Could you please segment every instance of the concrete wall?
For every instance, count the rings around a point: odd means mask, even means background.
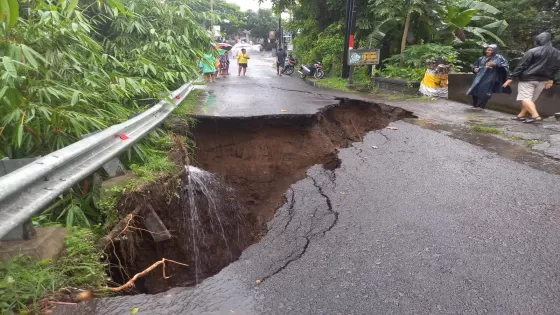
[[[449,99],[452,100],[468,104],[472,104],[472,98],[466,94],[474,78],[474,74],[451,74],[449,77]],[[560,112],[560,86],[556,85],[550,89],[544,91],[536,102],[539,113],[543,115],[552,115],[557,112]],[[517,83],[514,79],[512,86],[513,94],[493,94],[493,95],[490,101],[490,107],[493,105],[504,109],[507,111],[515,112],[519,111],[521,107],[521,103],[516,101],[517,91]]]
[[[382,77],[374,77],[373,80],[373,86],[381,89],[409,94],[417,94],[421,82],[410,82],[405,79],[390,78]]]

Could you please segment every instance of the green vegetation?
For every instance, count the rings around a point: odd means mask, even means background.
[[[213,49],[207,33],[196,21],[189,7],[180,2],[166,3],[155,0],[137,0],[109,1],[112,5],[81,5],[77,2],[40,0],[31,4],[27,15],[11,28],[0,28],[2,63],[0,67],[0,157],[18,158],[41,155],[61,148],[80,139],[84,135],[128,119],[129,115],[141,111],[183,83],[198,76],[196,60],[206,51]]]
[[[323,79],[319,79],[309,78],[309,80],[313,81],[323,86],[333,89],[344,91],[350,91],[347,86],[348,85],[348,81],[339,77],[327,77]]]
[[[504,134],[504,131],[501,130],[496,128],[478,125],[475,125],[471,127],[471,130],[474,132],[484,133],[495,134]]]
[[[512,136],[511,139],[514,140],[523,140],[523,137],[519,136]]]
[[[436,44],[427,44],[423,45],[417,45],[406,48],[402,54],[393,56],[384,60],[384,68],[377,73],[381,76],[399,78],[404,78],[413,81],[421,81],[426,70],[426,61],[441,57],[453,64],[457,58],[457,52],[452,46],[444,46]]]
[[[526,139],[525,144],[527,147],[531,147],[538,144],[544,143],[544,141],[540,140],[527,140]]]
[[[256,11],[249,10],[242,12],[239,6],[233,3],[222,0],[214,0],[214,7],[215,15],[210,15],[210,1],[202,0],[184,0],[184,3],[190,7],[198,22],[203,25],[208,29],[210,26],[210,21],[213,20],[215,25],[221,25],[221,34],[225,37],[231,37],[240,34],[244,30],[251,30],[251,37],[262,38],[268,38],[269,31],[275,31],[278,27],[278,20],[270,9],[259,9]]]
[[[556,33],[560,28],[560,18],[555,0],[526,1],[522,0],[509,0],[498,2],[485,2],[465,0],[437,1],[429,0],[358,0],[355,48],[377,48],[381,50],[382,63],[378,68],[378,75],[404,78],[417,81],[421,79],[427,67],[426,61],[438,57],[444,57],[453,64],[453,71],[464,71],[481,53],[481,45],[496,43],[501,46],[501,51],[511,62],[514,67],[523,52],[532,47],[534,34],[546,29]],[[340,76],[344,35],[345,1],[300,0],[276,0],[272,2],[277,12],[290,12],[293,18],[285,26],[290,31],[298,34],[294,41],[296,54],[302,62],[307,63],[317,59],[323,61],[326,69],[331,76]],[[416,53],[427,51],[431,50],[432,54]]]
[[[101,261],[101,254],[95,247],[95,236],[90,230],[74,228],[66,239],[66,251],[59,259],[54,262],[50,260],[36,261],[24,256],[18,256],[4,264],[0,264],[0,309],[2,314],[9,314],[13,312],[23,313],[36,311],[40,300],[45,297],[56,294],[61,288],[69,288],[90,289],[100,296],[109,294],[105,285],[106,281],[105,266]]]

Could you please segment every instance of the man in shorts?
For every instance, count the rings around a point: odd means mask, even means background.
[[[279,48],[277,54],[277,75],[282,76],[284,70],[286,57],[286,52],[284,52],[282,48]]]
[[[241,71],[243,71],[243,77],[244,75],[245,77],[248,64],[248,59],[249,61],[250,57],[247,53],[246,49],[243,48],[239,54],[237,55],[238,63],[238,76],[242,75],[241,74]]]
[[[535,103],[543,90],[552,87],[554,79],[560,70],[560,51],[554,48],[551,43],[551,33],[545,32],[537,36],[535,41],[536,47],[525,53],[520,63],[510,76],[519,80],[517,100],[522,102],[522,110],[517,116],[512,118],[512,120],[521,121],[525,123],[533,123],[537,121],[542,121],[542,119],[537,111]],[[503,86],[506,87],[513,81],[510,79],[505,82]],[[524,117],[528,114],[532,116],[528,119]]]

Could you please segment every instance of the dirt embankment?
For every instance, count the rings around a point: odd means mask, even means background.
[[[201,215],[200,223],[208,226],[202,229],[204,242],[198,244],[199,263],[198,274],[199,281],[214,274],[238,258],[243,250],[266,233],[266,223],[284,202],[284,194],[290,185],[305,177],[307,169],[316,164],[321,164],[330,169],[338,168],[337,150],[353,142],[360,141],[366,132],[386,127],[390,122],[411,116],[409,112],[390,106],[354,100],[341,100],[339,105],[329,107],[314,115],[287,115],[267,117],[242,117],[238,118],[198,117],[194,128],[187,130],[180,126],[175,126],[173,132],[191,135],[197,145],[191,163],[218,176],[233,189],[223,198],[228,198],[240,207],[223,207],[224,217],[229,218],[223,225],[224,229],[218,232],[210,226],[214,220],[208,215]],[[112,274],[115,280],[123,283],[134,274],[143,270],[156,261],[165,258],[192,264],[194,251],[190,221],[192,217],[181,195],[185,185],[180,176],[161,179],[125,197],[123,204],[123,211],[132,211],[139,205],[150,204],[171,233],[172,239],[156,243],[148,233],[138,230],[127,234],[126,240],[116,244],[112,262],[125,266],[126,274],[114,268]],[[145,293],[157,293],[173,287],[193,284],[196,278],[195,268],[169,265],[166,274],[172,278],[164,280],[159,272],[154,272],[138,281],[134,290]],[[142,228],[141,215],[138,224]]]

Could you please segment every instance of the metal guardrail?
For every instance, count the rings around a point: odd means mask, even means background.
[[[104,164],[130,147],[163,121],[183,100],[194,88],[193,83],[188,83],[171,93],[172,104],[166,100],[162,100],[157,104],[147,110],[127,121],[113,126],[66,147],[41,158],[0,178],[0,238],[49,204],[53,200],[82,179],[99,169]],[[126,135],[125,139],[121,139],[122,134]]]

